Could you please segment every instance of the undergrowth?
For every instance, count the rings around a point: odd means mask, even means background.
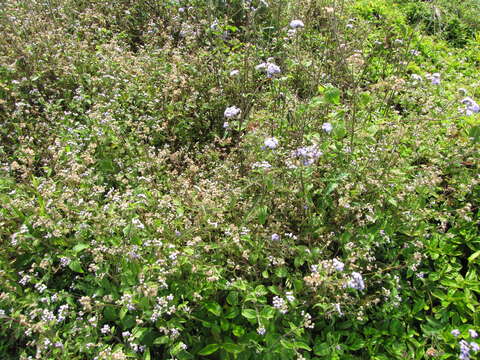
[[[62,0],[21,2],[6,0],[0,12],[0,204],[0,354],[3,359],[390,359],[474,359],[478,350],[480,245],[479,98],[480,33],[474,12],[477,2],[365,0],[275,0],[83,1]]]

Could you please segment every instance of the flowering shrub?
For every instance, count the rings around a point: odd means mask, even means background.
[[[442,40],[446,34],[413,27],[409,2],[391,0],[328,2],[242,0],[226,1],[92,1],[22,2],[6,0],[0,21],[3,36],[0,40],[0,240],[0,354],[2,359],[332,359],[474,359],[478,354],[478,311],[479,211],[480,185],[479,168],[478,43],[465,40],[461,50]]]

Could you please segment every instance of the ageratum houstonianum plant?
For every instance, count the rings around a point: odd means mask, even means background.
[[[0,354],[2,359],[269,359],[363,359],[476,358],[478,350],[478,258],[479,138],[475,57],[478,53],[469,16],[473,3],[436,1],[443,25],[434,31],[414,23],[426,8],[422,4],[400,3],[393,7],[382,0],[334,3],[286,1],[164,2],[107,3],[99,1],[20,2],[7,0],[2,5],[0,50],[0,203]],[[452,48],[453,40],[463,38],[463,48]],[[452,18],[459,22],[454,30],[446,25]]]

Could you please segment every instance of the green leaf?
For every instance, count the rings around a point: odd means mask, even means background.
[[[321,356],[325,356],[329,354],[330,352],[329,348],[329,344],[325,342],[321,343],[317,343],[314,347],[314,351],[315,355]]]
[[[160,345],[167,344],[170,340],[171,339],[167,336],[162,336],[157,338],[156,338],[153,343],[155,345]]]
[[[78,244],[73,247],[73,251],[76,253],[78,253],[90,247],[90,245],[85,243],[80,243]]]
[[[239,345],[234,343],[224,343],[223,345],[222,343],[222,348],[226,351],[230,353],[238,354],[238,353],[242,352],[243,348]]]
[[[370,93],[366,92],[362,92],[360,95],[360,100],[361,104],[366,105],[371,101],[371,97]]]
[[[480,141],[480,125],[476,125],[478,126],[472,126],[472,128],[470,130],[469,135],[473,142],[475,143],[479,143]]]
[[[216,316],[218,317],[221,316],[222,312],[222,308],[218,303],[212,302],[210,302],[205,304],[205,308],[210,312]]]
[[[294,342],[294,344],[295,348],[299,349],[303,349],[307,351],[311,351],[312,350],[307,344],[303,342],[297,341],[298,342]]]
[[[206,346],[198,352],[198,355],[206,356],[214,353],[221,348],[219,344],[210,344]]]
[[[291,349],[291,350],[295,349],[294,343],[287,341],[283,339],[281,339],[280,342],[283,347],[287,349]]]
[[[268,320],[273,318],[275,316],[276,312],[276,311],[273,307],[269,306],[265,306],[262,310],[260,314],[261,317]]]
[[[250,320],[253,320],[257,318],[257,312],[255,310],[251,309],[243,309],[242,312],[242,316]]]
[[[339,184],[335,182],[333,182],[329,184],[326,190],[325,195],[329,195],[330,194],[337,188]]]
[[[276,277],[277,275],[279,278],[283,278],[287,276],[288,275],[288,271],[287,271],[286,267],[280,267],[275,270]]]
[[[267,222],[266,221],[268,214],[268,208],[265,204],[264,206],[260,206],[257,210],[257,216],[259,224],[263,225]]]
[[[127,313],[128,312],[128,308],[124,306],[124,308],[123,306],[119,313],[119,316],[120,320],[124,320],[123,319]]]
[[[236,318],[239,314],[239,310],[236,308],[230,308],[230,309],[226,311],[225,318],[228,319],[232,319]]]
[[[231,291],[228,295],[226,300],[228,304],[233,306],[238,304],[238,292],[234,291]]]
[[[84,272],[79,261],[78,260],[74,260],[70,262],[69,265],[68,265],[71,270],[80,273],[84,273]]]
[[[109,321],[113,321],[117,319],[118,318],[118,314],[116,310],[113,306],[106,306],[103,311],[104,316],[105,320]]]
[[[340,90],[334,87],[330,87],[326,89],[324,94],[326,102],[331,104],[338,105],[340,102],[340,94],[341,94]]]
[[[476,258],[480,256],[480,250],[478,251],[477,251],[471,255],[468,259],[469,262],[473,262]]]
[[[234,336],[239,337],[243,336],[245,333],[245,329],[243,327],[236,325],[234,325],[233,330],[232,332]]]
[[[151,360],[151,356],[149,348],[148,347],[144,353],[144,355],[143,359],[146,360]]]

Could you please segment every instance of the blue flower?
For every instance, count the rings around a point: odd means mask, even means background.
[[[273,137],[265,139],[264,144],[265,147],[270,149],[274,149],[278,146],[278,142],[279,143],[277,139]]]
[[[241,109],[240,109],[235,106],[231,106],[233,107],[227,107],[224,113],[224,116],[227,118],[232,118],[240,114],[241,113]]]
[[[277,234],[275,233],[271,235],[271,239],[272,241],[276,241],[280,240],[280,236]]]
[[[348,282],[348,287],[358,290],[360,290],[360,291],[365,289],[365,286],[362,275],[360,273],[356,272],[352,272],[350,279]]]
[[[480,106],[470,97],[466,97],[461,101],[466,107],[465,112],[467,116],[473,115],[473,113],[479,113],[480,111]]]
[[[328,133],[330,133],[333,129],[333,127],[331,123],[327,122],[322,125],[322,130],[323,130]]]
[[[267,74],[269,78],[270,78],[276,75],[281,73],[281,71],[280,67],[273,63],[269,63],[267,67]]]
[[[304,26],[304,25],[303,21],[299,20],[293,20],[290,22],[290,26],[292,29],[303,28]]]

